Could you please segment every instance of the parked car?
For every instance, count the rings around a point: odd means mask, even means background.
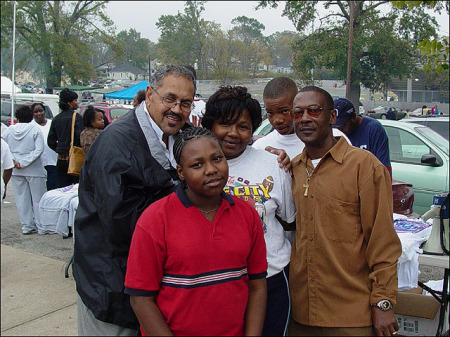
[[[422,115],[422,108],[420,107],[421,108],[416,108],[416,109],[410,112],[409,113],[409,117],[417,117]]]
[[[115,117],[119,117],[123,115],[128,112],[131,108],[130,106],[118,105],[110,105],[106,104],[89,104],[92,105],[96,108],[103,110],[109,122],[113,122],[112,121]],[[84,111],[88,105],[81,105],[79,108],[79,112],[82,116]]]
[[[387,119],[387,112],[390,108],[394,111],[395,117],[396,120],[400,120],[404,118],[406,116],[406,112],[401,110],[401,109],[395,107],[379,106],[375,108],[366,112],[364,115],[367,116],[377,119]]]
[[[406,123],[386,120],[380,120],[387,134],[389,141],[389,148],[393,179],[409,182],[413,185],[415,195],[415,199],[413,208],[415,212],[422,215],[429,209],[433,202],[433,196],[449,192],[449,141],[430,128],[426,126],[410,122]]]
[[[8,126],[12,125],[11,124],[11,99],[7,98],[2,98],[1,101],[1,122]],[[36,102],[33,102],[20,100],[16,99],[14,103],[14,112],[19,107],[23,105],[31,105]],[[50,107],[45,103],[43,103],[46,118],[51,120],[54,116]],[[17,123],[17,119],[15,119],[15,123]]]
[[[405,179],[393,179],[392,182],[393,197],[394,203],[394,212],[399,214],[408,215],[412,214],[413,212],[418,213],[413,205],[415,199],[415,195],[413,187],[411,183],[403,181]],[[254,132],[253,137],[254,140],[258,139],[266,135],[273,130],[273,128],[268,119],[265,119],[261,124],[259,128]]]
[[[449,116],[435,115],[425,115],[416,118],[410,119],[405,119],[401,121],[403,122],[414,123],[424,125],[429,127],[444,137],[449,142]]]
[[[261,125],[257,128],[253,134],[253,139],[256,140],[264,136],[274,129],[267,118],[262,121]]]
[[[53,116],[56,116],[60,111],[58,103],[59,103],[59,96],[54,94],[29,93],[16,93],[15,97],[17,101],[18,100],[30,102],[39,102],[44,103],[51,108],[51,109]]]

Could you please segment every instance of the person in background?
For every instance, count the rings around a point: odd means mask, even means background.
[[[46,172],[41,160],[41,155],[44,150],[44,137],[38,125],[33,122],[33,111],[29,105],[24,105],[16,109],[15,115],[19,123],[10,126],[4,133],[2,137],[9,145],[14,161],[14,167],[11,180],[15,200],[20,221],[22,225],[22,233],[25,235],[36,233],[40,225],[39,203],[43,195],[46,191]]]
[[[59,105],[61,112],[53,118],[50,128],[47,140],[48,146],[58,154],[56,166],[58,178],[58,186],[59,188],[78,183],[80,178],[78,177],[67,174],[69,163],[69,154],[71,139],[72,122],[73,112],[78,109],[78,94],[66,88],[60,92],[60,98]],[[84,128],[81,115],[77,113],[75,116],[74,143],[73,141],[74,146],[81,147],[80,140],[80,134]]]
[[[6,195],[7,185],[10,180],[14,166],[14,163],[12,155],[8,145],[5,140],[1,137],[1,196],[2,200],[5,199]]]
[[[133,104],[132,102],[133,107],[136,107],[140,105],[145,99],[145,90],[141,90],[137,92],[133,99]]]
[[[201,119],[203,116],[205,109],[205,105],[206,103],[199,98],[199,94],[195,95],[191,113],[189,117],[189,120],[195,128],[201,126]],[[190,65],[184,65],[184,67],[192,72],[197,83],[197,75],[196,71],[194,67]]]
[[[130,249],[125,282],[125,293],[130,294],[132,306],[140,322],[143,335],[228,336],[261,335],[264,320],[267,292],[266,276],[267,272],[266,250],[260,218],[255,210],[243,200],[223,192],[228,179],[228,165],[218,140],[209,130],[202,128],[189,128],[174,143],[174,154],[177,164],[177,171],[182,184],[178,185],[176,192],[154,203],[146,209],[137,222]]]
[[[99,112],[102,113],[104,122],[104,128],[106,128],[110,123],[108,119],[104,110],[99,108],[96,108],[95,106],[94,110]],[[112,122],[116,120],[119,116],[115,116],[115,118],[113,118]]]
[[[395,303],[397,292],[397,261],[402,251],[401,244],[393,225],[393,206],[390,176],[387,170],[372,153],[349,145],[342,137],[337,140],[332,133],[332,126],[336,120],[336,112],[331,95],[321,88],[311,86],[301,89],[294,99],[293,110],[295,133],[305,144],[305,150],[292,161],[293,182],[292,187],[297,211],[296,232],[291,255],[289,284],[292,303],[292,310],[289,332],[289,336],[375,336],[397,335],[398,325],[392,307]]]
[[[95,109],[91,104],[84,110],[83,120],[83,124],[85,128],[80,135],[80,143],[83,150],[84,155],[86,156],[89,149],[92,144],[97,137],[103,130],[105,126],[104,115],[99,109]]]
[[[205,114],[202,122],[202,126],[212,131],[220,141],[229,167],[229,178],[224,192],[239,197],[249,203],[259,214],[267,248],[268,273],[267,280],[267,307],[264,324],[263,336],[281,336],[285,334],[289,317],[290,306],[288,286],[288,274],[291,244],[283,228],[284,224],[292,225],[296,217],[295,206],[291,189],[291,175],[278,165],[276,157],[267,151],[253,148],[250,144],[254,132],[262,122],[261,104],[247,92],[247,88],[239,86],[222,86],[207,101]]]
[[[386,114],[386,118],[389,120],[396,120],[395,113],[392,108],[389,108]]]
[[[434,115],[439,115],[439,110],[437,106],[438,105],[434,105],[431,109],[431,114]]]
[[[152,85],[147,87],[145,103],[131,110],[109,125],[96,139],[88,151],[81,174],[78,194],[79,202],[75,219],[73,273],[78,294],[77,305],[78,335],[83,336],[114,336],[123,335],[136,336],[139,332],[139,322],[131,306],[129,295],[124,293],[124,285],[127,262],[132,235],[138,218],[150,204],[172,193],[178,180],[173,152],[173,144],[181,129],[189,126],[186,122],[189,116],[195,92],[195,80],[191,72],[181,66],[169,65],[156,71]]]
[[[193,110],[191,111],[190,120],[194,126],[198,127],[201,126],[201,121],[204,115],[205,111],[206,104],[203,100],[202,101],[198,95],[194,99],[193,106]]]
[[[48,136],[50,128],[51,122],[45,118],[45,109],[43,103],[34,103],[31,107],[33,111],[34,120],[39,126],[44,137],[44,150],[41,156],[42,163],[47,173],[47,178],[46,183],[47,191],[52,190],[58,188],[58,177],[56,169],[57,157],[57,153],[50,148],[47,143]]]
[[[383,165],[387,168],[388,172],[392,175],[392,169],[389,152],[389,142],[386,132],[380,122],[373,118],[365,116],[360,116],[356,114],[354,106],[348,99],[342,98],[334,99],[334,107],[337,112],[336,122],[333,124],[333,128],[337,128],[345,134],[350,140],[352,145],[369,151],[374,154]]]
[[[263,91],[263,98],[265,105],[268,120],[274,129],[270,133],[263,137],[256,140],[252,146],[258,149],[266,149],[266,147],[278,148],[286,151],[291,160],[303,151],[305,144],[296,136],[294,128],[294,122],[292,114],[293,101],[298,91],[297,85],[292,79],[285,77],[277,77],[268,82]],[[352,144],[344,133],[337,129],[333,129],[333,135],[336,137],[340,136],[345,138],[349,144]]]

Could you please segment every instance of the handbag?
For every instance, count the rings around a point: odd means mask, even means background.
[[[75,176],[79,176],[81,171],[81,168],[84,162],[84,154],[82,148],[73,145],[74,139],[74,129],[75,123],[76,111],[74,111],[72,119],[71,140],[69,154],[69,162],[67,174],[70,175]]]

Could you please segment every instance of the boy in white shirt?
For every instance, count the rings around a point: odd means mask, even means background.
[[[293,101],[298,91],[297,85],[292,79],[285,77],[278,77],[268,82],[263,93],[263,98],[269,121],[274,130],[265,136],[257,140],[252,146],[258,149],[264,149],[268,146],[285,150],[291,160],[296,156],[302,152],[305,146],[303,142],[295,135],[293,119],[291,115],[291,111],[293,107]],[[333,129],[333,135],[344,137],[350,145],[350,140],[339,130]]]

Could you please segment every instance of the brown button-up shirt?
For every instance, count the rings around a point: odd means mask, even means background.
[[[344,138],[340,138],[337,144],[326,153],[315,169],[307,155],[305,150],[292,161],[293,177],[292,188],[297,209],[296,232],[291,254],[289,285],[292,301],[292,315],[294,320],[305,325],[328,327],[362,327],[372,325],[370,304],[374,304],[383,299],[388,299],[394,304],[398,289],[397,270],[397,261],[401,253],[401,244],[393,226],[393,202],[390,175],[381,162],[370,152],[348,145]],[[311,176],[309,181],[308,195],[304,196],[307,178],[306,163]]]

